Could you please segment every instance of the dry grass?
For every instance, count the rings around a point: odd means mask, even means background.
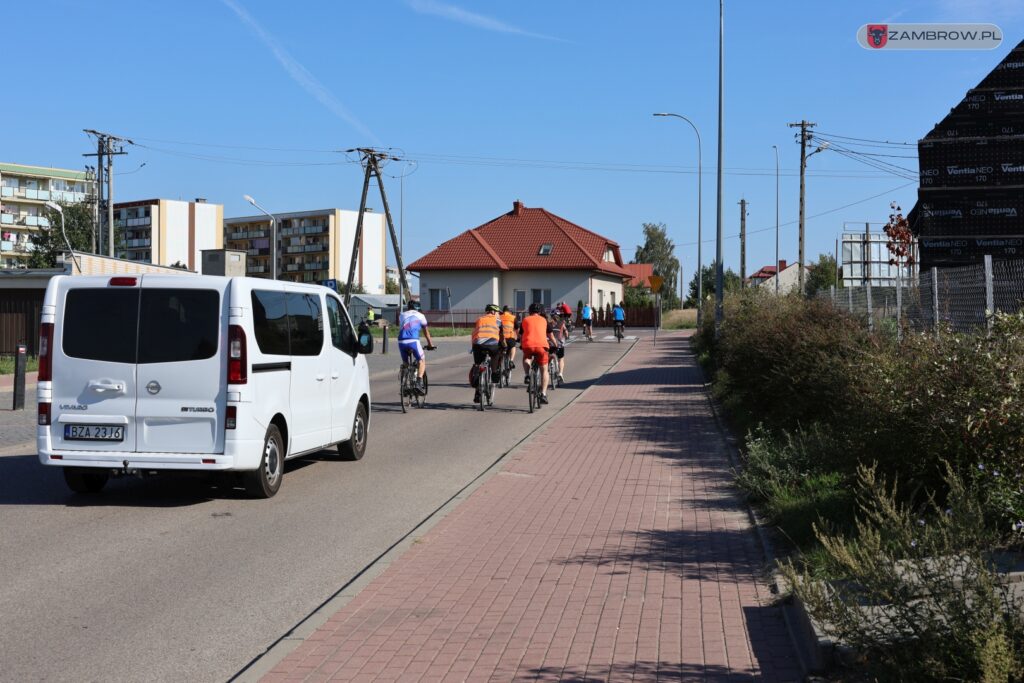
[[[696,327],[697,309],[682,309],[669,311],[663,313],[662,324],[662,329],[688,329]]]

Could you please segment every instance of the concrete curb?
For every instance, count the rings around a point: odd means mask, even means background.
[[[804,677],[821,671],[824,661],[818,639],[811,638],[808,630],[809,620],[803,610],[794,604],[785,603],[788,590],[785,580],[777,568],[777,560],[773,543],[765,531],[767,524],[744,495],[744,504],[753,528],[771,573],[770,590],[777,598],[789,637],[799,658],[799,664]],[[711,394],[711,385],[702,367],[697,363],[698,368],[704,378],[704,393],[715,419],[716,425],[726,445],[725,452],[734,471],[742,470],[742,464],[738,442],[725,423],[723,409]],[[691,334],[691,351],[696,359],[696,353],[693,349],[693,338]]]
[[[618,366],[639,340],[633,340],[614,363],[589,386],[538,425],[446,501],[429,514],[376,558],[370,562],[336,592],[228,680],[232,682],[249,683],[258,681],[355,597],[366,586],[384,571],[407,550],[441,521],[457,506],[502,469],[505,460],[526,445],[559,415],[587,395],[591,388],[600,384],[604,377]],[[382,376],[392,371],[376,373]]]

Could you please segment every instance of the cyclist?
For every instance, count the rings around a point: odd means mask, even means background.
[[[417,363],[417,392],[424,394],[423,380],[426,369],[425,355],[419,340],[421,330],[426,338],[429,350],[434,348],[427,321],[425,317],[420,311],[420,303],[416,301],[409,301],[406,310],[400,316],[398,322],[399,329],[398,342],[402,363],[411,363],[413,358]]]
[[[547,368],[549,358],[548,349],[553,345],[558,345],[553,335],[551,325],[543,314],[543,306],[538,303],[532,303],[529,308],[529,315],[524,318],[521,323],[521,347],[523,351],[524,369],[526,374],[525,383],[529,385],[529,375],[533,361],[539,364],[541,375],[541,394],[538,401],[543,404],[549,403],[546,394],[549,382],[549,374]]]
[[[509,357],[511,369],[515,369],[515,362],[516,348],[514,341],[517,335],[518,322],[517,316],[511,312],[510,307],[506,305],[502,308],[501,319],[503,336],[507,343],[506,349]]]
[[[593,310],[589,304],[589,302],[584,304],[581,313],[582,325],[584,329],[584,335],[588,336],[592,336],[592,322]]]
[[[620,302],[613,308],[613,318],[615,327],[620,327],[623,334],[624,334],[624,325],[625,317],[624,302]]]
[[[485,307],[485,313],[477,319],[472,336],[472,350],[474,358],[474,367],[480,364],[489,356],[493,379],[499,371],[500,352],[505,348],[505,340],[502,333],[502,322],[498,314],[500,310],[497,305],[490,304]],[[480,388],[478,383],[473,399],[475,403],[480,400]]]
[[[558,358],[559,374],[564,382],[565,354],[565,341],[569,336],[564,317],[557,316],[552,314],[550,320],[550,325],[551,333],[555,342],[549,349],[549,354],[554,354]]]
[[[562,318],[565,323],[567,323],[571,320],[573,313],[572,309],[567,302],[561,301],[557,307],[557,312]]]

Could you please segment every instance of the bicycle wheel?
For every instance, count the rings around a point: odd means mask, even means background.
[[[477,396],[478,402],[478,407],[480,411],[484,411],[486,403],[485,387],[486,375],[485,377],[486,370],[481,367],[478,372]]]
[[[493,369],[492,371],[489,365],[486,378],[486,405],[489,407],[493,405],[494,388],[495,386],[494,382]]]
[[[549,383],[548,387],[549,391],[553,391],[557,386],[556,377],[557,379],[557,358],[552,354],[548,364]]]
[[[407,412],[407,403],[410,399],[409,395],[408,376],[409,374],[407,369],[404,365],[400,370],[399,378],[400,386],[400,404],[403,413]]]
[[[534,398],[536,389],[535,386],[535,373],[532,368],[528,376],[527,391],[529,413],[534,413]]]

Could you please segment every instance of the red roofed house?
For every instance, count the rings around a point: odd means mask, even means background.
[[[579,300],[600,308],[623,299],[624,282],[631,276],[623,266],[618,244],[541,208],[528,208],[515,200],[512,211],[448,240],[407,267],[420,275],[420,295],[424,310],[481,310],[488,304],[508,305],[520,312],[535,302],[549,307],[563,300],[575,309]]]
[[[654,275],[654,268],[653,264],[636,264],[630,263],[623,266],[631,275],[631,279],[627,284],[632,287],[639,287],[650,288],[650,282],[649,277]]]

